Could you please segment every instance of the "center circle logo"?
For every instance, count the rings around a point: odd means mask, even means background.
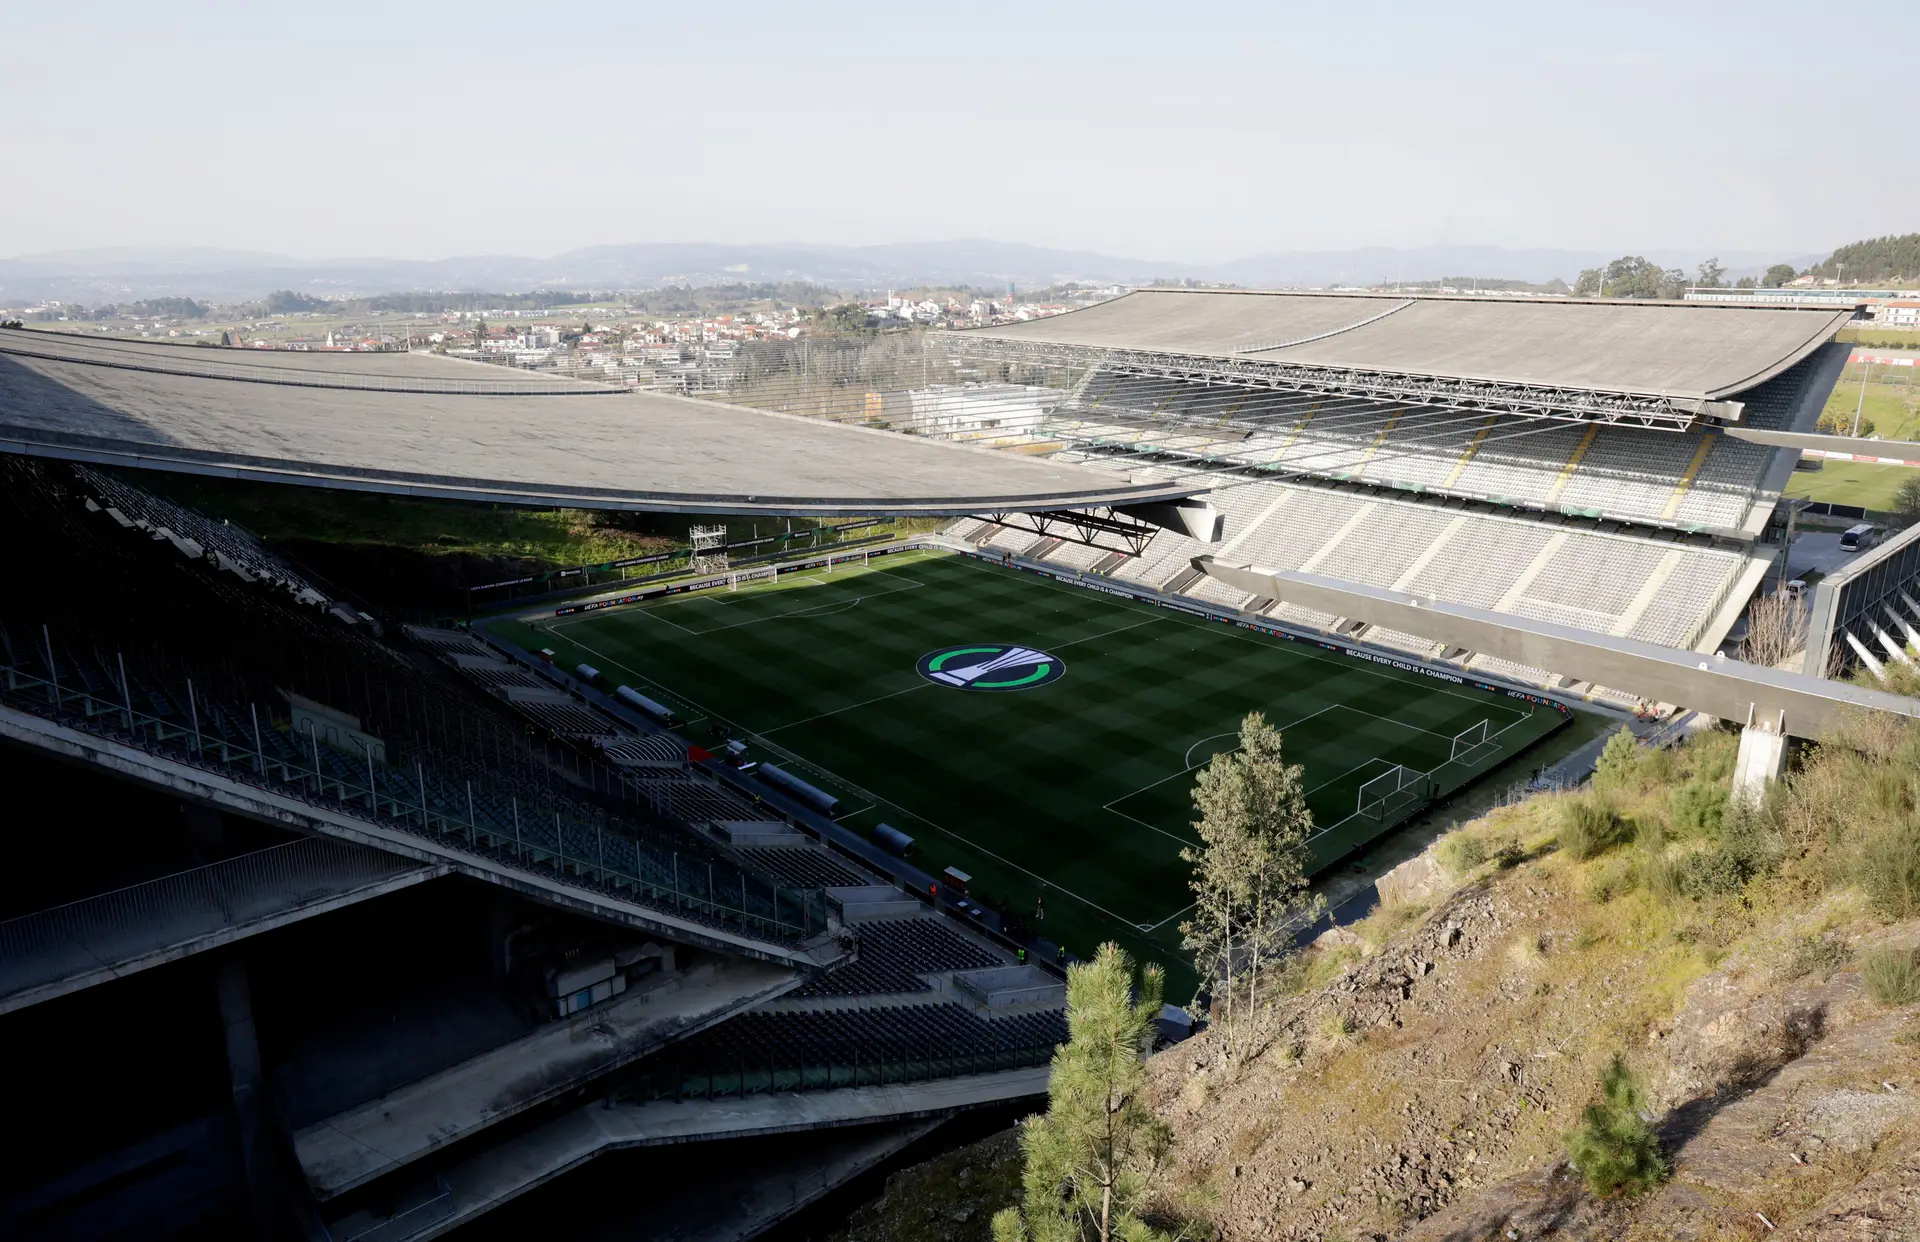
[[[1032,689],[1058,680],[1065,674],[1065,662],[1057,656],[1025,646],[1002,644],[978,644],[945,648],[926,654],[918,662],[917,671],[930,681],[955,688],[982,691],[1006,691]]]

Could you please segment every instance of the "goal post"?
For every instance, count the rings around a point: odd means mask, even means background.
[[[1378,821],[1430,797],[1434,784],[1431,774],[1397,764],[1387,771],[1364,782],[1358,792],[1356,814]]]
[[[1490,720],[1484,719],[1453,735],[1450,745],[1449,763],[1473,764],[1498,747],[1497,737]]]

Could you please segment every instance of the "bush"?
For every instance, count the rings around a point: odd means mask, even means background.
[[[1862,831],[1851,858],[1851,877],[1879,913],[1891,919],[1905,919],[1920,915],[1920,821],[1903,820]]]
[[[1616,897],[1623,896],[1633,891],[1639,882],[1638,870],[1633,861],[1627,858],[1617,858],[1610,861],[1598,870],[1589,883],[1587,897],[1596,904],[1605,904]]]
[[[1695,899],[1738,892],[1757,876],[1770,873],[1778,864],[1784,853],[1781,842],[1764,815],[1743,809],[1727,817],[1709,847],[1687,855],[1678,865],[1675,878],[1680,892]]]
[[[1448,872],[1457,879],[1471,872],[1488,861],[1493,855],[1493,850],[1484,838],[1456,830],[1447,836],[1441,844],[1439,852],[1440,860]]]
[[[1642,1114],[1646,1103],[1644,1093],[1620,1054],[1615,1055],[1602,1075],[1602,1101],[1586,1107],[1580,1125],[1565,1136],[1568,1155],[1594,1194],[1637,1193],[1652,1189],[1668,1177],[1670,1169],[1659,1149],[1659,1142]]]
[[[1696,777],[1676,788],[1669,794],[1669,820],[1672,833],[1679,838],[1717,835],[1722,827],[1728,802],[1727,792],[1714,783]]]
[[[1861,973],[1870,996],[1881,1006],[1895,1007],[1920,1001],[1920,954],[1913,950],[1882,949],[1869,953],[1862,960]]]
[[[1610,805],[1597,796],[1568,799],[1560,808],[1557,838],[1560,847],[1576,859],[1583,861],[1599,856],[1623,841],[1627,835],[1623,821]]]
[[[1638,789],[1646,753],[1630,729],[1623,727],[1609,738],[1596,766],[1594,781],[1596,788],[1612,791],[1629,791]]]
[[[1852,952],[1844,937],[1830,932],[1823,935],[1805,935],[1796,937],[1781,946],[1773,973],[1778,982],[1790,982],[1814,973],[1829,977],[1851,960]]]

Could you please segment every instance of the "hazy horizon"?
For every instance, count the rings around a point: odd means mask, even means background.
[[[227,248],[310,261],[359,255],[411,261],[494,254],[548,256],[630,242],[855,246],[972,237],[1167,263],[1206,264],[1275,252],[1465,245],[1582,251],[1799,254],[1914,227],[1920,177],[1818,8],[1804,4],[1624,4],[1574,12],[1498,3],[1346,9],[1234,6],[1169,16],[1161,6],[972,6],[938,11],[855,5],[794,8],[754,2],[719,11],[536,12],[492,4],[331,12],[320,22],[286,9],[208,13],[110,3],[83,10],[10,10],[0,21],[0,158],[14,188],[0,198],[0,253],[16,256],[105,249]],[[1898,47],[1920,38],[1920,9],[1874,14],[1871,46]],[[1806,68],[1803,50],[1816,35],[1833,49],[1834,69]]]

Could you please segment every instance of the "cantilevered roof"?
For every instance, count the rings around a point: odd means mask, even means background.
[[[966,331],[965,338],[1194,356],[1532,387],[1643,395],[1686,401],[1716,401],[1733,396],[1781,372],[1828,339],[1851,315],[1851,309],[1766,307],[1687,303],[1148,289],[1055,317]]]
[[[114,341],[16,330],[0,332],[0,451],[253,479],[431,496],[582,507],[708,513],[930,515],[1093,507],[1172,499],[1200,490],[1159,480],[1137,484],[1116,472],[688,398],[626,391],[423,354],[268,352]]]

